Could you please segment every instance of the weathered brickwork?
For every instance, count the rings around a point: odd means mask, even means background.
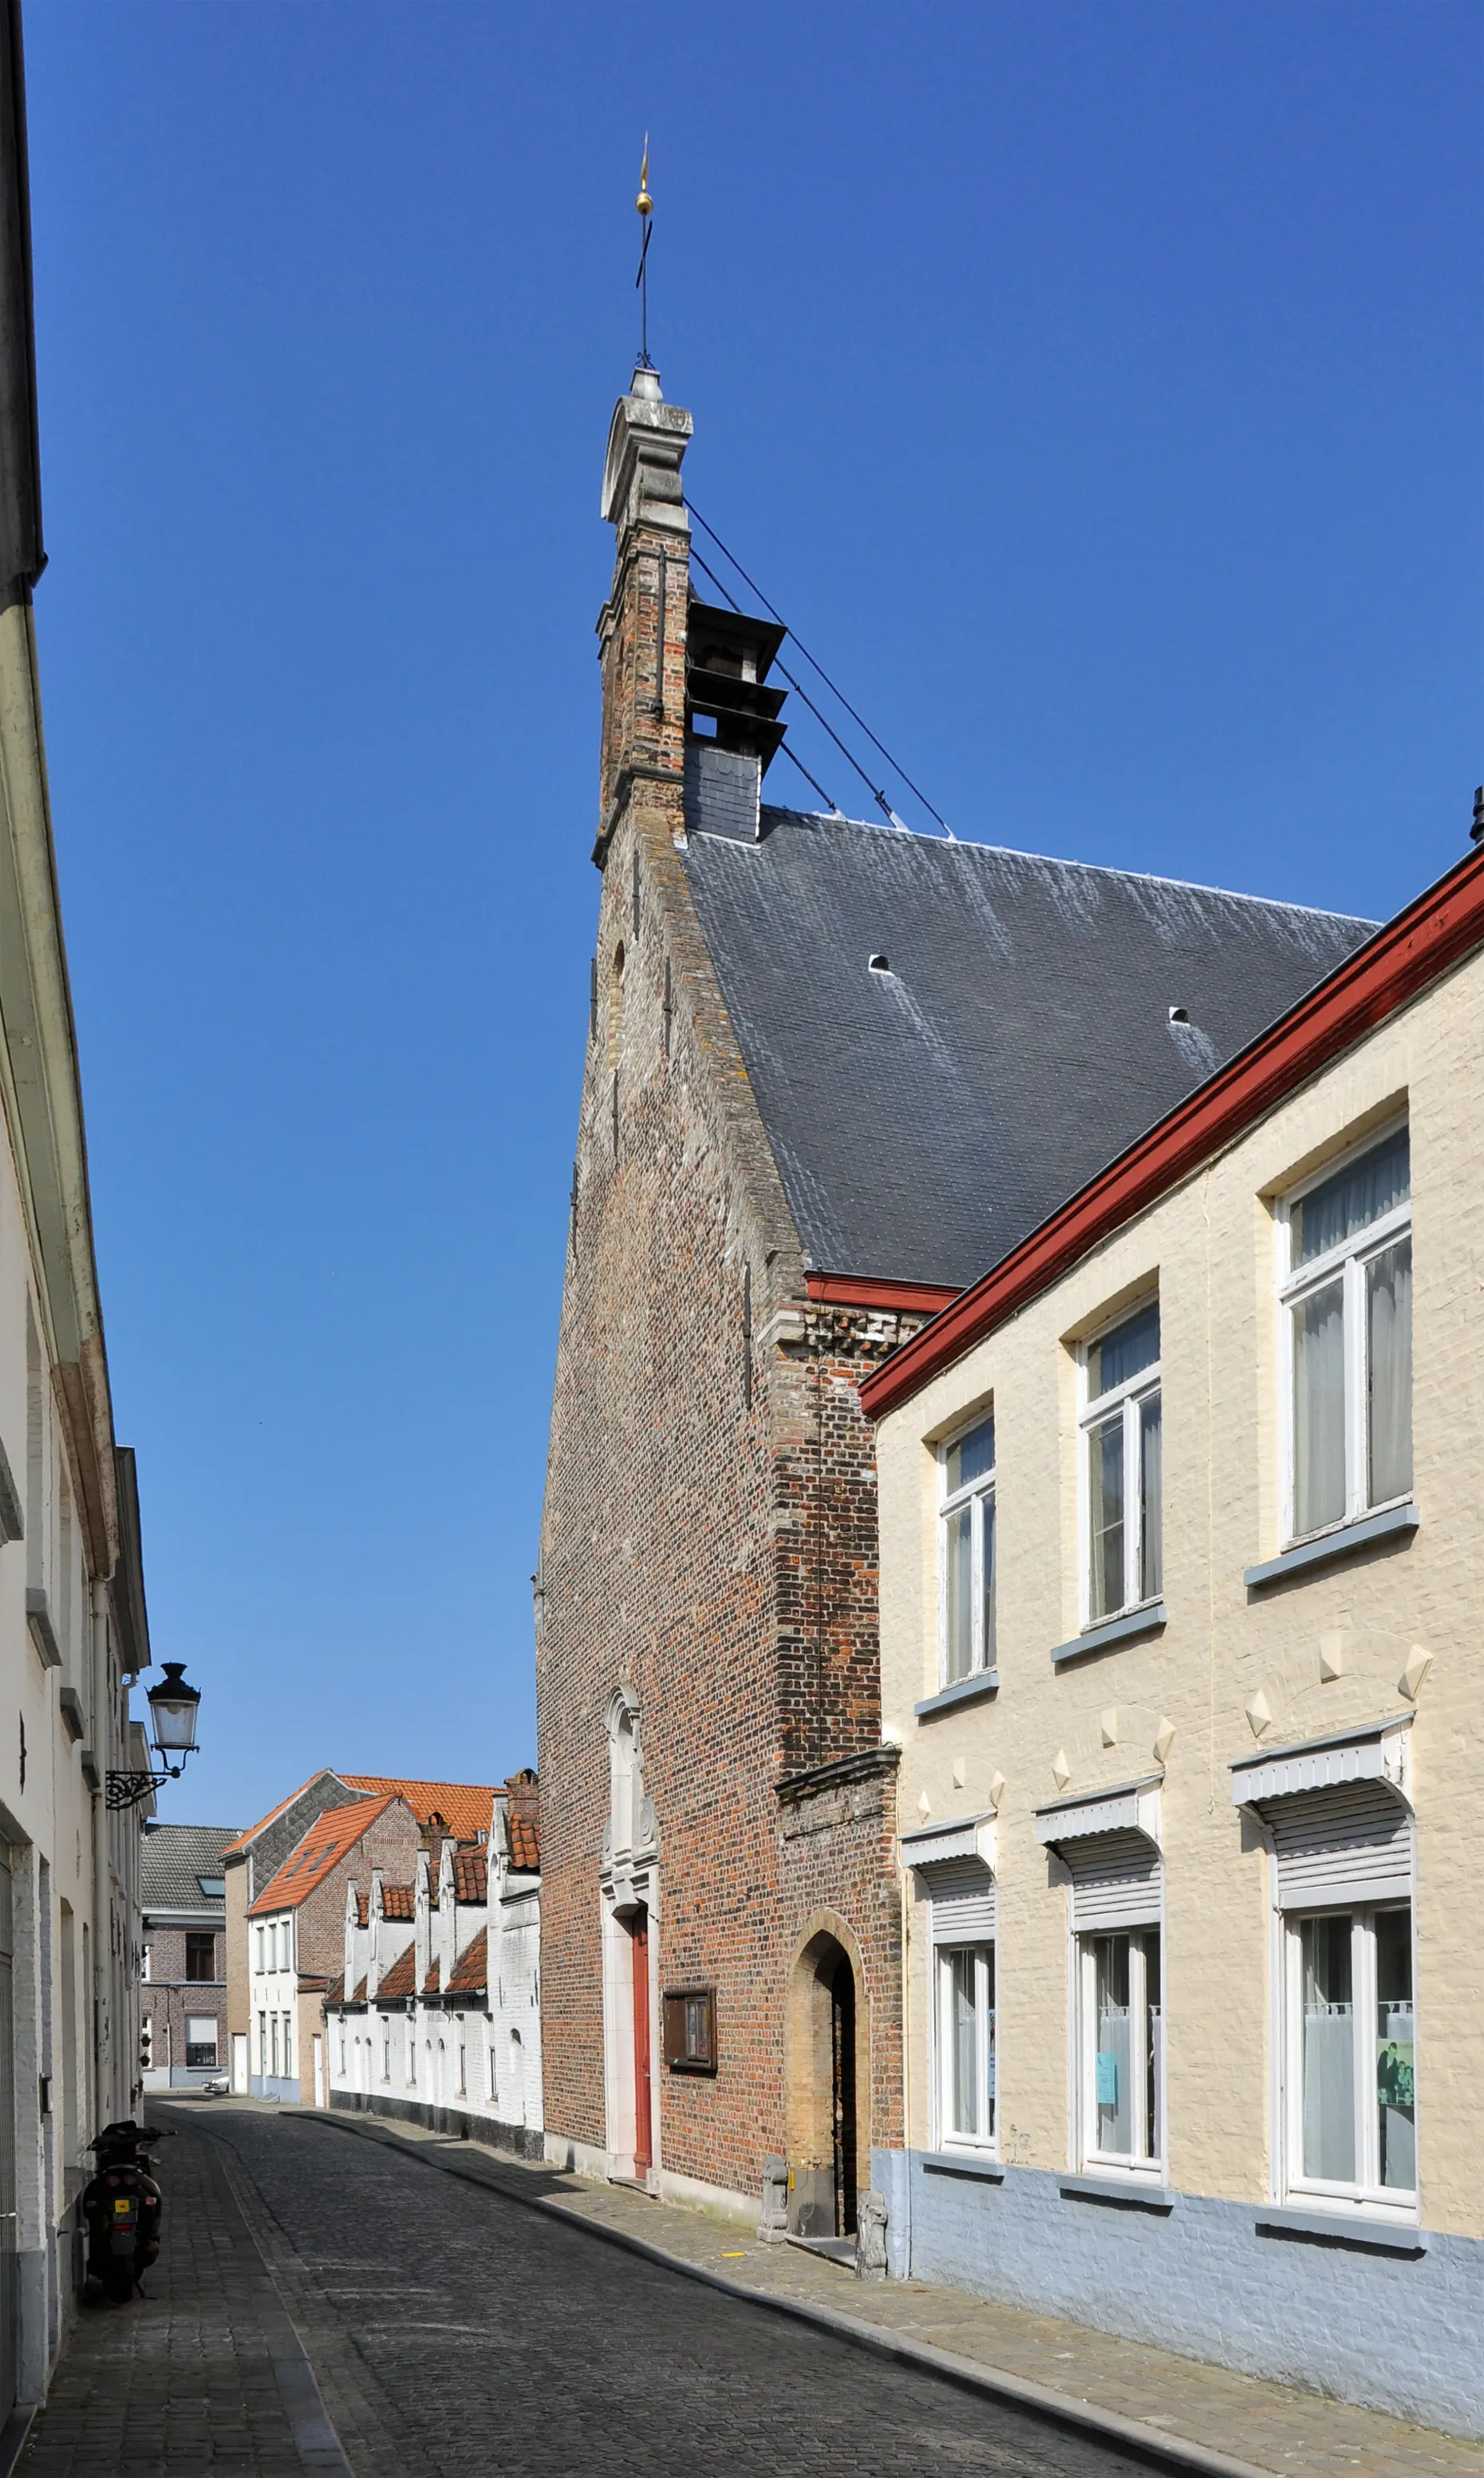
[[[716,1988],[718,2056],[716,2077],[657,2073],[657,2163],[676,2174],[756,2195],[766,2155],[786,2151],[785,2000],[791,1965],[815,1920],[839,1919],[858,1952],[872,2045],[860,2142],[899,2140],[898,1903],[893,1859],[894,1751],[881,1757],[874,1454],[855,1388],[861,1376],[921,1321],[810,1304],[801,1250],[686,884],[682,792],[688,544],[678,502],[647,502],[641,475],[626,497],[613,594],[599,621],[605,687],[596,988],[583,1092],[538,1587],[538,1683],[542,1854],[542,2008],[547,2127],[600,2153],[610,2146],[605,2080],[601,1859],[611,1803],[607,1707],[619,1687],[639,1706],[644,1789],[655,1807],[663,1897],[651,1929],[651,1964],[661,1983]],[[866,1777],[842,1783],[827,1769],[865,1758]]]

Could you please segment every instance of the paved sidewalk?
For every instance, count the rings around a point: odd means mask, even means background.
[[[144,2297],[125,2307],[84,2306],[64,2347],[49,2396],[18,2465],[18,2478],[352,2478],[301,2345],[246,2225],[214,2146],[188,2124],[157,2155],[166,2206],[160,2263],[143,2277]]]
[[[792,2246],[763,2245],[719,2213],[662,2205],[632,2189],[594,2184],[394,2120],[333,2113],[321,2120],[345,2131],[348,2140],[380,2140],[425,2156],[427,2162],[549,2205],[763,2294],[788,2298],[910,2339],[1157,2430],[1166,2436],[1289,2478],[1484,2478],[1484,2448],[1291,2387],[1231,2372],[1027,2311],[985,2302],[917,2281],[863,2284],[851,2273]]]

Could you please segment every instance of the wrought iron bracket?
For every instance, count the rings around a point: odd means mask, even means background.
[[[108,1771],[106,1775],[106,1807],[108,1810],[123,1810],[138,1805],[167,1781],[180,1777],[182,1766],[176,1765],[157,1773],[149,1771],[140,1772]]]

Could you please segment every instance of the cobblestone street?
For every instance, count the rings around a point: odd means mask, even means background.
[[[1065,2413],[1136,2421],[1144,2444],[1195,2470],[1317,2478],[1480,2478],[1484,2450],[1345,2405],[912,2280],[869,2288],[797,2249],[755,2244],[730,2221],[503,2158],[409,2126],[227,2103],[160,2111],[178,2132],[160,2151],[167,2239],[142,2306],[83,2311],[20,2466],[23,2478],[573,2478],[602,2469],[605,2478],[731,2478],[729,2473],[1004,2471],[1044,2478],[1111,2478],[1150,2465],[1150,2451],[1072,2428],[706,2285],[716,2278],[934,2353],[991,2381],[1059,2397]]]
[[[85,2313],[21,2464],[26,2478],[240,2472],[247,2478],[296,2478],[300,2469],[388,2478],[728,2478],[728,2473],[1000,2471],[1116,2478],[1137,2465],[1121,2455],[724,2296],[480,2187],[432,2174],[422,2162],[314,2119],[228,2108],[172,2111],[180,2137],[161,2149],[167,2214],[165,2250],[142,2306]],[[291,2332],[303,2341],[334,2435],[321,2418]]]

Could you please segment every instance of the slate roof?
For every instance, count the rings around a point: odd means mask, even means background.
[[[347,1806],[329,1809],[318,1817],[250,1907],[249,1915],[274,1909],[290,1909],[303,1902],[393,1802],[390,1794],[381,1799],[359,1800]]]
[[[470,1839],[489,1829],[494,1786],[342,1773],[339,1776],[350,1788],[376,1795],[391,1793],[402,1797],[424,1829],[436,1812],[457,1839]]]
[[[767,806],[760,842],[691,829],[685,862],[699,919],[807,1258],[818,1271],[965,1287],[1365,941],[1375,923],[1157,878]]]
[[[236,1837],[237,1829],[207,1826],[156,1825],[144,1833],[140,1852],[140,1905],[143,1911],[191,1909],[224,1914],[224,1900],[205,1897],[197,1878],[222,1875],[223,1854]]]

